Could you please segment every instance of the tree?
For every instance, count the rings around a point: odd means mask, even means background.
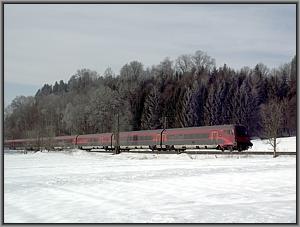
[[[297,71],[296,56],[292,59],[291,66],[291,71],[289,81],[289,85],[290,89],[288,93],[288,103],[287,120],[287,124],[289,131],[289,135],[295,135],[297,130]]]
[[[142,63],[141,63],[137,61],[133,61],[128,64],[126,64],[121,68],[120,73],[121,78],[129,82],[133,82],[139,80],[141,76],[143,73],[143,67]]]
[[[163,85],[163,87],[174,74],[173,63],[169,58],[165,58],[161,63],[152,69],[153,73],[157,79],[159,83]]]
[[[116,76],[115,75],[112,69],[110,68],[112,67],[107,67],[109,68],[106,68],[103,74],[103,76],[107,78],[107,77],[111,78]]]
[[[183,55],[179,56],[176,60],[176,64],[175,65],[176,71],[181,72],[179,73],[191,72],[192,68],[195,67],[193,62],[192,60],[192,56],[190,55]]]
[[[285,64],[279,68],[279,75],[280,83],[278,88],[277,95],[280,99],[283,99],[287,97],[288,93],[289,89],[290,90],[288,82],[288,78],[289,78],[291,73],[290,71],[291,65],[289,64]]]
[[[79,69],[81,70],[77,70],[76,74],[72,76],[68,82],[68,86],[70,90],[76,93],[83,93],[88,91],[95,83],[94,83],[98,77],[98,75],[96,71],[93,71],[89,69]]]
[[[258,127],[257,123],[259,122],[258,120],[259,112],[258,99],[256,99],[255,94],[253,90],[249,81],[249,78],[246,78],[243,82],[238,91],[236,100],[237,104],[237,108],[235,108],[234,112],[236,116],[236,122],[233,123],[236,123],[241,124],[245,126],[248,131],[252,134],[253,134]]]
[[[45,84],[42,88],[37,91],[36,96],[36,97],[41,96],[46,96],[51,94],[52,92],[52,85]]]
[[[233,120],[236,110],[234,107],[236,99],[235,92],[240,89],[238,89],[236,81],[233,76],[226,81],[226,86],[225,84],[224,88],[227,87],[227,91],[225,97],[224,96],[223,111],[222,113],[223,117],[223,124],[233,124],[236,122]]]
[[[262,118],[262,122],[264,127],[264,133],[268,140],[268,144],[272,146],[274,154],[273,157],[277,157],[277,153],[276,155],[278,142],[277,138],[279,134],[282,124],[283,115],[284,111],[285,101],[274,100],[270,100],[267,104],[263,105],[261,114]]]
[[[139,122],[141,117],[142,107],[141,102],[143,98],[142,93],[140,89],[143,83],[142,77],[144,73],[143,67],[142,63],[137,61],[133,61],[123,66],[120,71],[120,76],[117,84],[117,88],[118,94],[121,99],[125,100],[125,102],[129,104],[128,108],[129,108],[131,118],[130,123],[136,131],[140,126]]]
[[[254,92],[257,99],[258,105],[262,104],[266,102],[268,97],[265,78],[267,77],[267,67],[261,64],[260,65],[256,65],[255,69],[247,76],[251,85],[251,87]]]
[[[205,125],[204,121],[205,121],[204,117],[204,113],[205,109],[204,107],[206,102],[207,96],[207,85],[205,82],[201,81],[199,83],[198,81],[197,91],[196,89],[194,99],[195,105],[196,117],[197,121],[195,125],[196,126],[200,126]]]
[[[214,67],[216,63],[215,64],[215,59],[207,55],[208,54],[200,50],[197,50],[193,56],[192,55],[192,60],[195,67],[197,73],[198,73],[203,69],[209,71]]]
[[[176,112],[176,120],[179,124],[180,127],[191,127],[196,126],[198,119],[197,120],[196,97],[196,92],[198,88],[196,82],[191,89],[189,86],[185,86],[182,90],[182,94],[179,100],[178,101],[178,109]]]
[[[155,129],[160,128],[162,127],[161,112],[162,111],[161,104],[161,99],[160,94],[157,88],[157,87],[154,86],[150,92],[148,96],[146,96],[144,106],[144,108],[141,120],[141,128],[144,129]]]
[[[260,75],[264,77],[267,77],[269,73],[269,71],[270,71],[268,67],[262,63],[258,63],[255,67],[254,71],[255,73]]]

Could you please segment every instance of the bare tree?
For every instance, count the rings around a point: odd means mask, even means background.
[[[160,64],[153,68],[154,74],[157,78],[158,76],[160,80],[164,80],[172,76],[174,72],[173,61],[168,58],[165,58],[164,60],[160,62]]]
[[[278,142],[277,138],[279,134],[280,130],[282,126],[283,115],[284,113],[285,101],[278,101],[272,100],[267,103],[267,104],[263,105],[261,113],[262,121],[265,135],[268,139],[268,143],[272,146],[274,153],[273,158],[277,157],[277,146],[279,142]]]
[[[268,67],[262,63],[259,63],[255,66],[254,71],[258,74],[259,74],[264,77],[267,77],[269,75],[270,71]]]
[[[110,68],[112,67],[107,67],[104,72],[103,75],[105,78],[110,78],[115,77],[115,75],[112,69]]]
[[[192,56],[190,55],[183,55],[179,56],[176,60],[176,62],[175,66],[176,70],[182,73],[188,72],[192,70],[193,67],[195,67],[193,62],[192,60]]]
[[[207,53],[200,50],[199,50],[195,52],[195,53],[192,57],[193,64],[194,64],[196,68],[196,72],[198,72],[203,68],[207,70],[210,70],[216,65],[215,60],[215,59],[207,55]]]

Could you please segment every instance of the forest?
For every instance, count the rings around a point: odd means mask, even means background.
[[[228,124],[240,124],[245,126],[252,137],[265,137],[264,128],[264,119],[267,113],[279,111],[280,125],[278,132],[279,136],[296,136],[297,102],[296,56],[289,62],[283,64],[277,68],[270,69],[262,63],[258,63],[254,68],[244,67],[238,70],[234,70],[225,64],[221,67],[216,67],[215,59],[202,51],[196,51],[195,53],[182,55],[173,60],[166,58],[156,65],[146,68],[140,61],[132,61],[124,65],[117,74],[108,67],[103,74],[89,69],[81,69],[71,76],[68,82],[61,80],[52,84],[45,84],[36,92],[35,96],[17,96],[4,111],[4,139],[48,137],[65,135],[90,134],[113,132],[116,126],[117,115],[119,115],[120,131],[143,130],[163,128],[174,128]]]

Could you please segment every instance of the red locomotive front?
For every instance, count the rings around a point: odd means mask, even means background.
[[[250,137],[245,127],[240,125],[236,125],[238,126],[235,126],[235,130],[236,146],[237,150],[241,151],[243,150],[247,150],[248,148],[253,146],[253,145],[250,140]]]

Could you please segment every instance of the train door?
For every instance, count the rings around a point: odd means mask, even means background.
[[[156,140],[155,140],[157,145],[161,145],[161,134],[160,133],[156,135]],[[162,134],[162,142],[165,142],[167,139],[167,135],[166,134]]]
[[[167,141],[167,136],[168,135],[164,134],[162,136],[162,141],[165,142]]]
[[[211,138],[212,138],[212,142],[213,144],[217,144],[218,132],[219,131],[212,131]]]
[[[156,141],[156,145],[160,145],[160,138],[161,136],[162,135],[158,134],[156,136],[155,143]]]

